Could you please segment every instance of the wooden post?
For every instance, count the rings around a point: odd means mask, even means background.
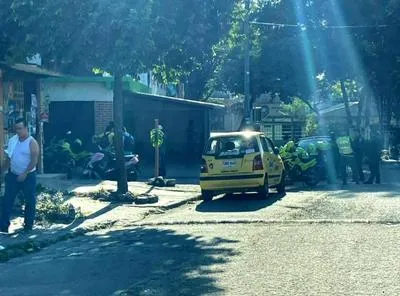
[[[159,150],[159,146],[157,145],[155,145],[155,177],[156,179],[159,175],[159,163],[160,159]],[[159,120],[157,119],[155,119],[155,130],[157,131],[159,127]],[[157,142],[156,140],[157,144],[158,144],[158,139]],[[157,132],[157,136],[158,138],[158,134]]]
[[[42,112],[43,105],[41,95],[41,84],[40,79],[37,79],[36,86],[36,98],[37,102],[36,127],[37,141],[39,145],[39,150],[40,152],[39,157],[38,170],[40,174],[44,174],[43,155],[43,145],[44,141],[43,128],[43,123],[40,117],[40,115]]]

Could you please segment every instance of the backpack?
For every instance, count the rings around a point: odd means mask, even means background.
[[[110,132],[105,132],[102,136],[99,142],[100,147],[104,148],[103,149],[108,147],[110,145],[109,136]]]
[[[134,137],[130,134],[128,133],[124,133],[124,150],[127,151],[134,152],[134,148],[135,144]]]

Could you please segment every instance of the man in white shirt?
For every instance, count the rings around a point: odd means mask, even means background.
[[[10,139],[6,153],[8,164],[6,168],[8,171],[5,177],[5,191],[0,220],[0,232],[8,233],[13,205],[18,192],[22,190],[25,198],[25,210],[24,229],[28,231],[32,230],[35,217],[36,207],[36,168],[39,156],[39,147],[37,141],[29,135],[26,120],[17,118],[15,128],[17,135]]]

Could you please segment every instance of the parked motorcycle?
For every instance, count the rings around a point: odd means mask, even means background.
[[[47,173],[66,173],[68,178],[72,178],[73,173],[76,168],[81,165],[83,159],[87,158],[88,152],[82,150],[82,143],[80,139],[73,139],[70,131],[68,131],[62,139],[53,138],[48,146],[44,150],[44,167]]]
[[[90,157],[84,170],[82,174],[83,178],[88,178],[106,180],[116,181],[119,175],[119,171],[117,167],[117,162],[116,157],[114,152],[103,150],[99,147],[99,152],[95,153]],[[138,166],[139,160],[139,156],[135,154],[125,154],[125,166],[127,173],[127,177],[128,181],[136,181],[138,177],[138,173],[139,171]]]
[[[280,149],[280,155],[284,163],[286,172],[286,176],[289,182],[293,182],[300,181],[304,182],[307,186],[316,186],[320,180],[318,170],[318,163],[316,159],[309,156],[307,152],[303,149],[301,147],[295,148],[294,143],[289,142],[285,146]]]

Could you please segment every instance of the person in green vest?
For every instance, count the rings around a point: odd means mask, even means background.
[[[347,167],[351,167],[354,179],[357,185],[359,182],[359,174],[357,168],[355,157],[354,150],[352,146],[352,140],[346,133],[342,132],[340,136],[336,139],[336,143],[339,151],[340,157],[340,162],[341,174],[343,185],[347,185]]]

